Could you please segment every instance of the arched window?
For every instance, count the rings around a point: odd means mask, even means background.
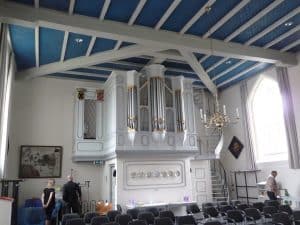
[[[277,81],[271,78],[266,76],[262,76],[253,91],[248,103],[251,122],[251,129],[254,146],[255,158],[257,163],[263,162],[282,161],[288,159],[288,148],[287,139],[284,121],[282,100],[279,87]]]

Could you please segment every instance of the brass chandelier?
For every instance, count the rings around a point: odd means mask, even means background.
[[[226,111],[226,107],[227,106],[223,105],[223,111],[220,110],[220,105],[218,100],[218,96],[216,93],[215,98],[215,112],[211,115],[207,115],[205,112],[204,114],[202,109],[200,109],[200,116],[201,120],[204,125],[205,128],[213,128],[222,129],[225,127],[226,127],[231,124],[237,123],[240,117],[239,116],[239,112],[237,107],[236,110],[236,114],[234,118],[230,118]]]

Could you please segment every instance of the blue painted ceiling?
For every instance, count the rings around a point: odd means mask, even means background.
[[[87,55],[88,49],[93,37],[83,34],[69,32],[64,56],[61,55],[63,47],[65,32],[44,27],[39,27],[39,66]],[[257,66],[257,62],[249,61],[243,61],[233,58],[225,59],[219,56],[211,55],[201,62],[203,68],[208,71],[210,78],[221,88],[225,88],[233,84],[256,74],[271,66],[271,64],[262,63]],[[99,64],[88,68],[81,68],[48,75],[55,77],[71,78],[104,81],[113,70],[141,70],[152,58],[148,56],[138,56],[112,62]],[[35,35],[34,29],[17,25],[9,25],[10,33],[18,69],[20,71],[36,66]],[[285,0],[235,37],[230,41],[244,44],[256,35],[296,9],[300,7],[300,0]],[[251,0],[225,23],[209,35],[213,38],[223,40],[248,21],[276,0]],[[211,28],[236,6],[241,3],[241,0],[225,0],[216,0],[209,12],[203,14],[185,33],[193,35],[201,36],[209,32]],[[297,14],[283,22],[250,45],[263,47],[281,35],[293,29],[296,31],[269,48],[280,50],[300,39],[300,8]],[[186,24],[201,8],[207,4],[207,0],[182,0],[162,25],[160,29],[176,32],[180,31]],[[147,0],[145,4],[133,23],[134,24],[154,28],[175,0]],[[141,0],[111,0],[106,13],[103,19],[127,23]],[[99,18],[104,7],[106,0],[75,0],[73,13],[91,17]],[[198,77],[189,65],[184,62],[167,60],[161,63],[167,67],[166,76],[173,76],[183,75],[195,79],[195,85],[202,85]],[[116,40],[106,39],[101,37],[97,37],[89,54],[91,54],[113,50],[118,43],[120,48],[135,44],[124,41],[120,43]],[[70,0],[39,0],[39,6],[68,13]],[[18,3],[34,7],[34,0],[13,0]],[[298,52],[300,48],[299,44],[287,50],[294,53]],[[196,57],[200,60],[205,56],[195,52]],[[222,59],[223,63],[216,64]]]

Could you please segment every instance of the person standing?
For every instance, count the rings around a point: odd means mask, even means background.
[[[272,171],[270,175],[268,177],[266,183],[266,188],[267,194],[270,200],[277,200],[278,190],[277,182],[276,181],[277,171]]]
[[[43,191],[41,199],[42,201],[43,207],[45,211],[46,217],[45,225],[51,225],[52,219],[52,213],[55,207],[55,188],[54,190],[55,180],[53,179],[49,179],[47,185],[47,186]]]
[[[73,181],[73,177],[70,175],[67,177],[68,181],[63,187],[63,199],[66,203],[66,211],[70,214],[72,209],[72,213],[80,213],[81,192],[81,190],[78,184],[74,182]]]

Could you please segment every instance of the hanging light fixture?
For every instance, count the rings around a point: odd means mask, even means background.
[[[132,144],[134,143],[135,135],[138,128],[138,121],[137,117],[138,113],[137,96],[136,77],[136,72],[134,71],[129,71],[127,74],[127,83],[128,87],[127,102],[127,119],[128,137],[129,139]]]
[[[145,69],[146,74],[149,76],[150,92],[150,107],[151,123],[153,139],[156,141],[160,141],[164,140],[166,133],[165,107],[165,96],[164,75],[165,67],[161,65],[157,64],[152,64],[154,65],[147,66]]]
[[[225,105],[223,105],[223,111],[220,110],[220,107],[218,99],[218,95],[217,94],[213,97],[215,97],[215,112],[211,115],[208,116],[206,113],[203,113],[203,109],[200,109],[200,116],[201,120],[205,127],[206,128],[215,128],[222,129],[230,124],[232,124],[237,123],[240,117],[239,116],[239,111],[237,107],[236,110],[236,114],[234,118],[232,118],[228,115],[227,114]]]

